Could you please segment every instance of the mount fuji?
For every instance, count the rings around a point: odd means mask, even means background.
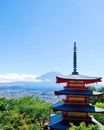
[[[56,76],[58,76],[62,77],[64,75],[59,72],[53,71],[51,72],[49,72],[42,75],[36,78],[38,80],[44,81],[53,82],[55,83],[56,79]]]
[[[37,77],[36,80],[37,81],[20,81],[12,82],[4,83],[0,83],[0,89],[4,89],[8,88],[13,89],[22,89],[20,88],[24,89],[22,88],[27,89],[54,89],[52,90],[57,89],[61,89],[59,88],[63,86],[62,85],[56,84],[56,76],[58,76],[62,77],[64,75],[59,72],[53,71],[50,72],[48,72],[42,75]]]

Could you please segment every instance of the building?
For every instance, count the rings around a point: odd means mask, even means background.
[[[64,83],[66,84],[63,90],[57,91],[55,91],[55,95],[58,96],[63,95],[66,97],[63,99],[64,100],[57,103],[52,106],[53,111],[57,113],[53,115],[52,115],[50,119],[50,123],[49,126],[51,130],[68,130],[66,129],[70,128],[70,123],[72,123],[76,125],[78,125],[83,121],[87,124],[95,123],[92,118],[89,114],[90,113],[100,113],[104,114],[104,109],[98,108],[95,107],[91,105],[88,99],[89,96],[103,97],[103,93],[94,92],[88,89],[87,85],[90,84],[94,83],[101,82],[101,77],[93,77],[82,75],[80,75],[77,71],[77,55],[76,44],[74,41],[73,63],[73,71],[71,75],[62,77],[56,77],[56,83]]]

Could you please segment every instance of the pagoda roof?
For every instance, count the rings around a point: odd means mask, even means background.
[[[84,81],[84,83],[88,83],[101,82],[101,79],[103,78],[99,77],[95,77],[83,75],[77,74],[71,74],[71,75],[60,77],[56,76],[56,83],[62,83],[72,80],[73,80],[77,81],[75,80],[80,81]]]
[[[52,108],[54,109],[52,110],[61,111],[74,112],[84,112],[97,113],[104,113],[104,109],[95,107],[91,105],[75,104],[66,104],[63,102],[59,102],[55,104],[54,104]]]
[[[49,127],[50,127],[56,130],[65,130],[70,128],[70,123],[72,123],[77,126],[79,126],[79,125],[82,121],[83,120],[75,120],[63,119],[62,115],[60,114],[54,114],[56,115],[52,115],[50,119],[50,122]],[[86,124],[86,125],[91,124],[96,124],[95,119],[94,121],[93,117],[91,121],[84,121]]]
[[[58,95],[78,95],[91,96],[100,96],[104,95],[104,93],[102,93],[90,90],[71,90],[65,89],[63,90],[55,91],[55,94]]]

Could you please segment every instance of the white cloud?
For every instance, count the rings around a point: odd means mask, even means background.
[[[39,80],[36,79],[37,76],[36,75],[28,74],[21,74],[13,73],[10,73],[6,74],[0,75],[0,83],[14,82],[19,81],[31,81],[35,82]]]

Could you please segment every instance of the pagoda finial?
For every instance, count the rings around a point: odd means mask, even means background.
[[[73,59],[73,70],[72,75],[78,75],[77,68],[77,51],[76,42],[74,42],[74,46]]]

